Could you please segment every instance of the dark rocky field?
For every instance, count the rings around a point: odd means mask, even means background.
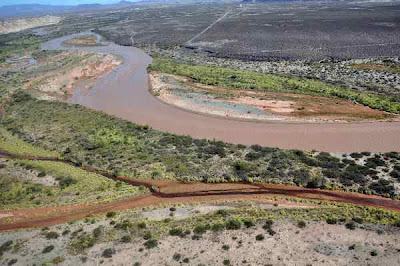
[[[113,18],[107,26],[99,28],[99,32],[110,39],[124,45],[132,45],[132,40],[135,46],[154,44],[165,47],[182,46],[211,54],[215,56],[251,60],[282,59],[298,59],[319,60],[327,58],[347,59],[358,58],[397,56],[400,48],[400,5],[395,3],[331,4],[294,4],[248,4],[240,6],[231,4],[219,5],[184,5],[160,7],[143,7],[120,13],[118,22],[114,22],[116,14],[112,14]],[[222,16],[224,17],[200,35],[201,32]]]

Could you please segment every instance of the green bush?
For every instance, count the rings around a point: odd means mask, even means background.
[[[247,228],[254,227],[255,225],[254,221],[252,219],[248,218],[244,219],[242,221],[245,227]]]
[[[226,266],[232,265],[231,264],[231,263],[229,259],[224,259],[223,261],[223,265]]]
[[[158,246],[158,241],[154,239],[151,239],[147,240],[145,243],[144,241],[144,245],[147,249],[151,249],[154,248]]]
[[[184,233],[183,232],[181,228],[174,228],[170,230],[169,233],[171,236],[180,236]]]
[[[111,218],[116,216],[116,212],[112,211],[111,212],[107,212],[106,216],[107,218]]]
[[[109,258],[110,258],[116,253],[115,249],[111,248],[108,248],[104,250],[102,254],[102,257]]]
[[[124,243],[128,243],[132,242],[132,236],[128,235],[124,235],[121,239],[121,242]]]
[[[226,223],[225,225],[226,229],[231,230],[239,230],[241,228],[242,224],[240,220],[241,219],[234,218],[230,218]]]
[[[200,234],[200,235],[205,233],[209,228],[209,226],[201,224],[199,225],[198,225],[194,228],[193,232],[196,234]]]
[[[216,223],[211,226],[211,230],[215,232],[222,231],[225,229],[225,224],[221,223]]]
[[[176,252],[173,256],[173,260],[178,261],[180,261],[181,257],[182,257],[181,254],[177,253]]]
[[[327,218],[326,220],[327,224],[337,224],[338,222],[339,221],[335,218],[329,217],[331,218]]]
[[[298,227],[301,228],[305,228],[306,226],[306,222],[304,221],[299,221],[297,224]]]
[[[56,232],[52,231],[50,232],[46,232],[45,235],[46,239],[57,239],[60,235]]]
[[[259,235],[256,235],[256,239],[257,241],[261,241],[265,239],[265,236],[261,234],[257,234]]]
[[[230,246],[228,245],[224,245],[223,244],[222,249],[226,251],[230,249]]]
[[[345,224],[345,227],[350,230],[354,230],[356,228],[356,224],[353,222],[349,222]]]
[[[50,246],[46,246],[42,251],[42,253],[47,253],[51,252],[54,248],[54,245],[48,245]]]

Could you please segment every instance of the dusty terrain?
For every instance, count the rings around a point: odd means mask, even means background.
[[[4,34],[17,32],[32,28],[51,25],[58,24],[62,19],[61,17],[51,16],[45,16],[43,17],[38,17],[30,18],[18,19],[6,21],[0,21],[0,34]]]
[[[19,264],[36,263],[95,265],[101,264],[124,265],[128,262],[134,265],[180,265],[184,263],[191,265],[342,265],[395,265],[399,263],[399,229],[380,225],[364,224],[357,225],[355,230],[348,230],[344,224],[328,224],[324,222],[310,221],[306,223],[304,228],[300,228],[294,220],[282,218],[275,219],[269,227],[262,226],[265,220],[261,220],[248,228],[243,227],[239,230],[211,231],[199,234],[186,230],[183,236],[172,236],[166,234],[173,224],[184,226],[192,221],[207,221],[207,216],[223,211],[233,212],[245,208],[251,209],[256,212],[274,213],[276,209],[285,212],[295,208],[307,211],[308,206],[303,204],[274,206],[269,204],[249,203],[228,203],[190,205],[124,212],[110,218],[102,216],[92,216],[77,222],[39,229],[2,232],[2,250],[1,263],[6,264],[13,260]],[[168,231],[156,236],[156,247],[145,248],[146,238],[146,231],[155,233],[154,226]],[[146,229],[136,228],[137,223],[147,224]],[[111,248],[111,252],[104,251]],[[124,224],[128,227],[120,227]]]
[[[217,87],[191,83],[188,78],[176,76],[168,74],[153,72],[149,74],[151,90],[153,94],[161,100],[172,105],[195,112],[220,116],[230,118],[248,119],[264,121],[299,122],[351,122],[397,119],[395,115],[389,114],[382,111],[372,109],[349,101],[325,97],[286,93],[266,92],[258,92]]]

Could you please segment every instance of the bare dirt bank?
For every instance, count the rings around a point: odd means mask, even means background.
[[[253,144],[283,148],[329,151],[333,152],[368,151],[380,152],[395,151],[400,151],[400,123],[394,122],[327,124],[258,123],[254,122],[232,120],[202,115],[189,112],[164,104],[151,95],[148,89],[149,85],[147,70],[147,65],[151,62],[151,58],[140,49],[109,44],[108,46],[71,48],[62,46],[63,42],[80,35],[71,35],[53,40],[43,44],[43,49],[56,50],[61,49],[91,51],[89,52],[110,53],[120,55],[125,63],[115,71],[100,79],[92,88],[89,93],[82,94],[78,91],[70,98],[69,102],[79,104],[141,124],[146,124],[155,129],[200,138],[216,139],[234,143]],[[87,35],[87,32],[79,34]]]

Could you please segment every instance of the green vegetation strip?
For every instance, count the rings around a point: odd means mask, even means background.
[[[59,162],[20,160],[14,160],[1,166],[7,169],[8,173],[0,172],[0,209],[11,209],[28,208],[46,206],[69,205],[86,203],[107,202],[122,198],[139,194],[146,191],[144,188],[134,187],[121,182],[117,182],[99,175],[93,173],[89,173],[79,168]]]
[[[192,81],[208,85],[228,87],[230,88],[251,90],[294,93],[333,97],[354,101],[369,107],[397,114],[400,114],[400,102],[396,99],[392,97],[360,92],[351,89],[334,86],[320,81],[302,78],[284,77],[273,75],[257,73],[257,72],[221,67],[195,65],[180,63],[172,60],[159,57],[155,57],[152,63],[149,67],[149,71],[156,71],[189,77]]]
[[[58,153],[54,151],[49,151],[37,146],[35,146],[25,141],[23,141],[17,137],[11,134],[3,128],[0,128],[0,151],[8,152],[12,154],[24,156],[48,157],[58,158],[60,157]]]

